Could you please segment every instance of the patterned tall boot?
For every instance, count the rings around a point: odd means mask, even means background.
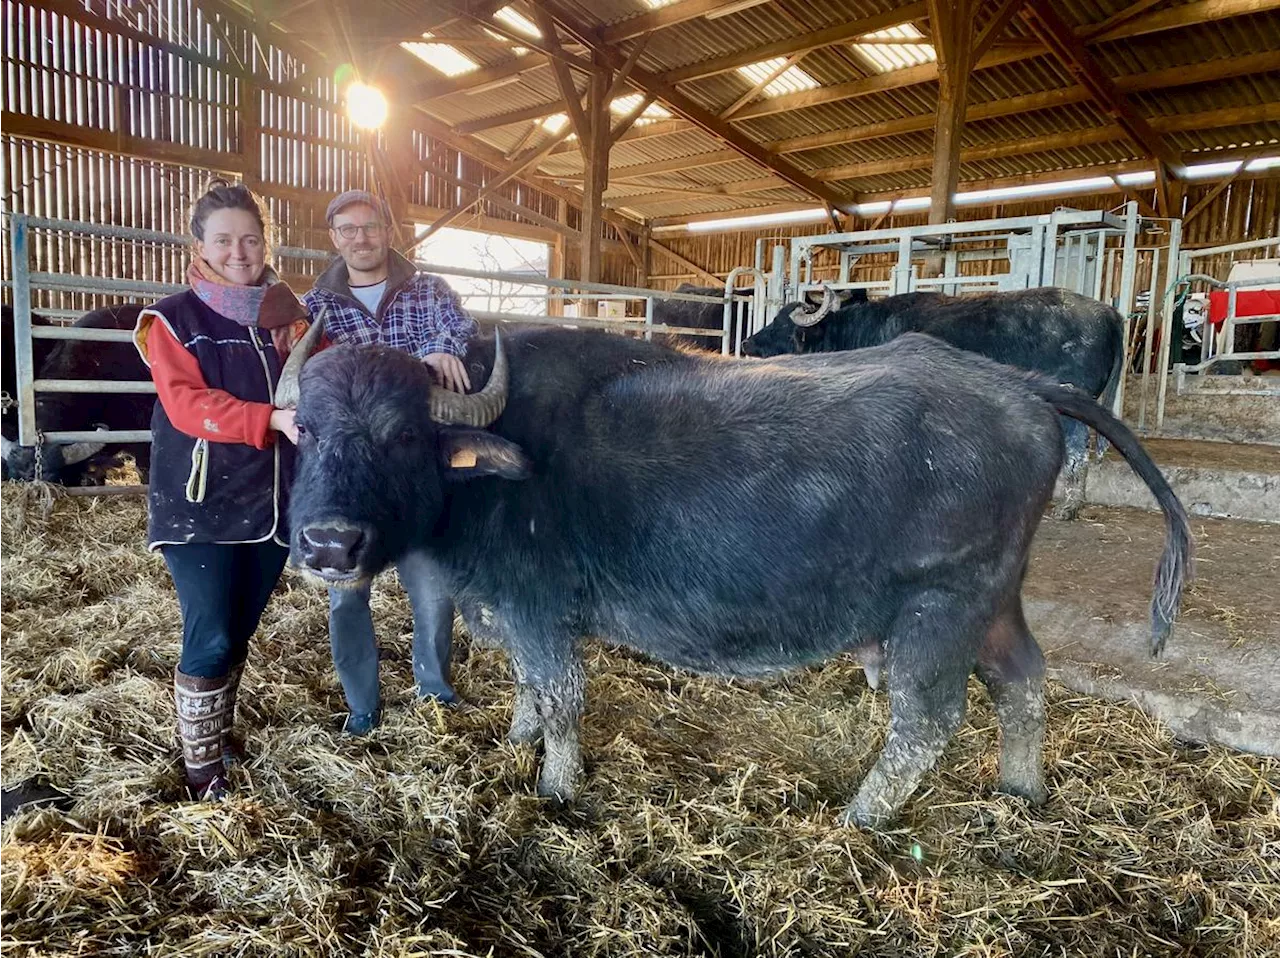
[[[233,730],[238,691],[244,667],[243,662],[232,668],[227,677],[227,703],[224,713],[222,725],[222,754],[224,767],[228,769],[244,761],[244,743],[240,736],[236,735]]]
[[[191,676],[175,669],[175,694],[179,736],[182,748],[187,784],[194,799],[201,801],[220,799],[229,789],[223,761],[224,724],[229,726],[233,694],[229,676],[206,678]]]

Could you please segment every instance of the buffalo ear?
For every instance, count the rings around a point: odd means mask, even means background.
[[[531,461],[519,446],[484,430],[464,428],[446,428],[439,431],[439,452],[446,479],[460,481],[485,476],[494,476],[514,480],[523,480],[530,476],[532,469]]]

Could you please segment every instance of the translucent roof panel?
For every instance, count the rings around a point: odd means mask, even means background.
[[[815,88],[819,85],[815,79],[798,67],[792,66],[783,72],[765,86],[762,92],[764,96],[773,96],[804,91]],[[786,57],[779,57],[737,68],[737,72],[753,84],[760,83],[786,63]]]
[[[478,64],[456,48],[448,44],[431,42],[401,42],[401,47],[448,77],[455,77],[478,69]],[[429,40],[433,34],[424,33],[424,40]]]
[[[493,15],[494,19],[503,23],[515,31],[531,37],[537,38],[542,36],[540,29],[528,18],[511,7],[507,6],[500,9]]]
[[[857,42],[852,45],[855,52],[878,72],[883,73],[935,61],[936,53],[932,45],[924,41],[923,35],[914,25],[908,23],[865,35],[861,40],[878,42]],[[904,41],[900,43],[891,42],[896,40]]]

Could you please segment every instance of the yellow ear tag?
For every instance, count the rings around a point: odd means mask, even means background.
[[[451,454],[450,465],[453,468],[469,468],[477,465],[478,458],[474,450],[465,448],[456,450]]]

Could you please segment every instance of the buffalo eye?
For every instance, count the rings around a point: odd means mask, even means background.
[[[417,437],[416,431],[411,428],[405,428],[400,431],[397,436],[397,443],[402,444],[409,444],[415,441]]]
[[[295,426],[297,434],[300,438],[308,434],[308,430],[304,423],[295,420]]]

